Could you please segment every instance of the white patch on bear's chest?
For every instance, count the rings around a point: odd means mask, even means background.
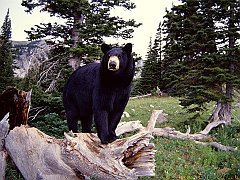
[[[119,56],[110,56],[108,62],[108,70],[112,71],[116,71],[119,70],[120,65],[120,61],[118,57]]]

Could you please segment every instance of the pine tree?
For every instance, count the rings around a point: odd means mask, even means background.
[[[0,42],[0,92],[1,92],[8,86],[13,85],[13,77],[14,79],[13,69],[12,64],[13,66],[13,61],[11,49],[12,47],[11,40],[11,21],[9,15],[9,10],[8,10],[3,24],[1,29]]]
[[[151,93],[154,89],[155,91],[158,85],[159,87],[160,77],[160,68],[158,59],[159,57],[159,52],[157,48],[157,41],[154,41],[154,45],[152,45],[152,38],[150,38],[150,39],[147,56],[146,61],[145,59],[143,67],[142,69],[141,76],[138,83],[135,88],[136,88],[135,91],[138,91],[139,94],[144,94]]]
[[[239,59],[236,55],[239,51],[239,45],[236,43],[239,38],[239,31],[237,27],[239,27],[239,2],[235,0],[231,1],[220,1],[218,2],[208,1],[182,0],[183,4],[174,7],[165,15],[164,30],[166,37],[166,42],[164,56],[164,69],[166,70],[164,74],[165,83],[168,84],[172,91],[179,96],[184,97],[181,101],[181,105],[188,107],[193,111],[204,110],[206,102],[215,101],[217,104],[213,119],[231,121],[231,106],[233,87],[240,87],[234,82],[239,82],[240,77],[236,70],[240,63]],[[198,106],[190,106],[194,104]]]
[[[155,85],[156,86],[155,89],[157,86],[160,87],[162,89],[164,87],[162,83],[162,70],[163,72],[162,67],[162,40],[163,42],[162,35],[162,25],[160,21],[158,28],[157,27],[157,31],[155,36],[154,43],[152,48],[152,52],[154,55],[156,60],[155,64],[156,62],[155,71],[155,78],[158,80]]]
[[[37,25],[29,31],[26,31],[28,34],[30,40],[42,38],[47,37],[51,37],[55,40],[60,38],[61,43],[70,47],[71,47],[70,51],[74,62],[77,67],[82,60],[86,61],[98,59],[101,53],[99,49],[99,44],[103,43],[103,38],[112,36],[113,37],[121,37],[125,39],[132,37],[133,28],[137,27],[141,24],[137,24],[133,19],[126,21],[121,18],[117,16],[110,16],[110,10],[116,7],[121,7],[125,9],[130,10],[135,8],[135,4],[130,2],[130,0],[125,1],[125,0],[114,1],[106,0],[90,0],[92,1],[84,0],[55,0],[51,1],[47,0],[39,0],[35,1],[29,0],[23,0],[22,5],[27,8],[26,11],[31,13],[36,7],[40,7],[42,11],[48,12],[52,16],[56,16],[62,18],[66,20],[66,24],[48,23],[44,23]],[[76,58],[80,59],[80,61],[76,63]]]

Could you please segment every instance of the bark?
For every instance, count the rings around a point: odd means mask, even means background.
[[[227,124],[231,124],[232,111],[232,107],[231,102],[222,103],[218,102],[213,111],[213,113],[209,120],[211,122],[223,121],[227,122],[223,124],[229,125]]]

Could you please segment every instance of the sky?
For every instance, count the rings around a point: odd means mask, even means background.
[[[125,40],[119,39],[106,39],[106,43],[114,43],[118,42],[120,44],[127,43],[129,42],[133,44],[133,51],[145,58],[148,48],[150,37],[154,37],[156,33],[159,23],[163,21],[163,17],[165,14],[166,7],[167,9],[171,9],[173,3],[174,5],[179,4],[178,0],[130,0],[136,4],[136,8],[131,11],[127,11],[119,10],[114,11],[117,15],[125,19],[135,19],[137,23],[143,23],[139,28],[136,28],[132,39]],[[24,7],[21,6],[21,0],[0,0],[0,26],[2,26],[8,7],[10,11],[10,15],[12,26],[12,40],[21,41],[25,41],[27,36],[24,30],[28,30],[35,25],[40,24],[41,22],[45,23],[52,22],[62,22],[59,18],[54,17],[50,17],[49,14],[45,13],[34,12],[33,14],[29,14],[24,11]]]

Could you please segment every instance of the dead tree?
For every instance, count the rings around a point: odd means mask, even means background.
[[[0,136],[5,143],[5,148],[1,148],[9,155],[14,162],[21,173],[26,180],[39,179],[53,180],[82,179],[86,177],[92,177],[98,179],[136,179],[140,176],[154,176],[155,163],[155,159],[154,159],[156,151],[153,144],[150,141],[152,138],[151,132],[154,125],[151,120],[147,128],[137,125],[139,123],[131,123],[121,124],[117,131],[118,136],[126,131],[132,131],[137,129],[141,129],[141,131],[133,136],[117,140],[107,145],[102,145],[96,134],[92,133],[65,133],[65,139],[57,139],[47,135],[35,128],[29,128],[24,126],[16,127],[7,134]],[[6,118],[0,122],[2,128],[0,132],[8,132],[8,128]],[[5,170],[5,163],[2,163],[0,175],[4,178]]]

